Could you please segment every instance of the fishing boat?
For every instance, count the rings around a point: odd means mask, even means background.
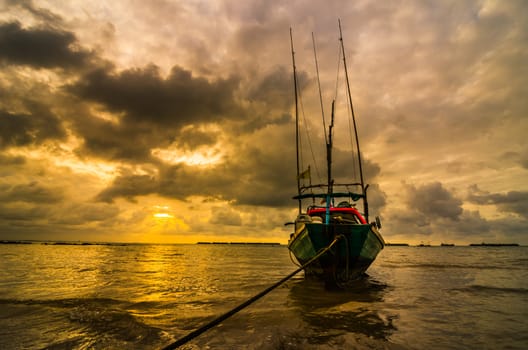
[[[346,181],[342,183],[334,180],[332,170],[333,132],[334,127],[335,99],[332,103],[332,115],[327,129],[323,112],[323,125],[326,147],[326,159],[327,175],[326,182],[312,184],[309,166],[305,171],[299,156],[300,145],[299,138],[299,95],[292,30],[290,30],[295,96],[297,167],[297,195],[293,197],[298,203],[298,215],[293,223],[294,229],[288,242],[288,249],[302,267],[307,265],[304,269],[306,277],[314,276],[336,286],[362,276],[376,258],[378,254],[384,247],[385,243],[380,232],[381,224],[378,216],[373,223],[369,223],[369,211],[367,195],[368,184],[364,183],[361,155],[355,117],[353,109],[344,47],[340,22],[339,21],[340,48],[346,81],[349,114],[353,124],[356,156],[351,158],[358,162],[359,181]],[[312,35],[316,65],[317,61],[315,46],[315,40]],[[327,253],[321,254],[325,249]],[[358,210],[358,204],[362,207]]]

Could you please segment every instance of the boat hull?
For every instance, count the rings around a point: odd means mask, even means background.
[[[329,246],[335,238],[339,238],[338,242],[325,254],[304,269],[307,277],[315,276],[329,282],[341,282],[360,277],[370,266],[384,246],[384,240],[374,225],[364,224],[336,224],[306,223],[300,225],[289,242],[288,247],[300,264],[304,265],[321,250]]]

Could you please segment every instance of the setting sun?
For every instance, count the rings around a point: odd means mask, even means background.
[[[167,213],[155,213],[153,216],[156,218],[173,218],[174,216]]]

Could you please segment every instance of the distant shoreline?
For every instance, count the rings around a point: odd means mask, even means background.
[[[27,240],[0,240],[0,244],[22,244],[20,245],[29,244],[54,245],[73,245],[78,246],[97,245],[114,246],[137,245],[143,243],[130,243],[108,242],[91,242],[69,241],[49,241]]]
[[[91,245],[98,246],[116,246],[139,245],[159,244],[163,245],[180,244],[193,244],[191,243],[135,243],[113,242],[94,242],[72,241],[61,241],[27,240],[0,240],[0,244],[25,245],[31,244],[50,245],[80,246],[87,246]],[[198,242],[195,244],[228,245],[242,245],[275,246],[281,246],[281,244],[276,242],[208,242]]]
[[[254,245],[273,246],[278,246],[282,245],[280,243],[272,242],[268,243],[264,242],[216,242],[212,241],[214,242],[197,242],[197,244],[202,245]]]
[[[29,244],[54,245],[81,246],[88,246],[92,245],[97,246],[116,246],[139,245],[147,245],[151,244],[158,245],[187,244],[192,244],[194,243],[158,243],[154,242],[150,243],[137,243],[115,242],[93,242],[71,241],[56,241],[34,240],[0,240],[0,244],[26,245]],[[388,243],[384,244],[388,247],[471,247],[521,247],[526,246],[515,243],[474,243],[457,245],[450,243],[443,243],[439,245],[422,244],[416,245],[411,245],[408,243]],[[236,242],[214,241],[199,241],[193,244],[201,245],[222,245],[245,246],[282,246],[286,245],[276,242]]]
[[[516,247],[521,245],[517,243],[475,243],[456,245],[453,243],[442,243],[439,245],[423,244],[411,245],[407,243],[386,243],[385,245],[389,247],[391,246],[404,247],[456,247],[454,246],[465,247]]]
[[[471,243],[473,244],[469,244],[469,246],[476,246],[493,247],[512,246],[519,246],[519,244],[517,243]]]

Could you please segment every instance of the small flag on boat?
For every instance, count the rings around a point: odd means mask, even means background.
[[[298,177],[300,179],[309,179],[311,178],[310,171],[310,166],[308,166],[307,170],[304,171],[299,174]]]

